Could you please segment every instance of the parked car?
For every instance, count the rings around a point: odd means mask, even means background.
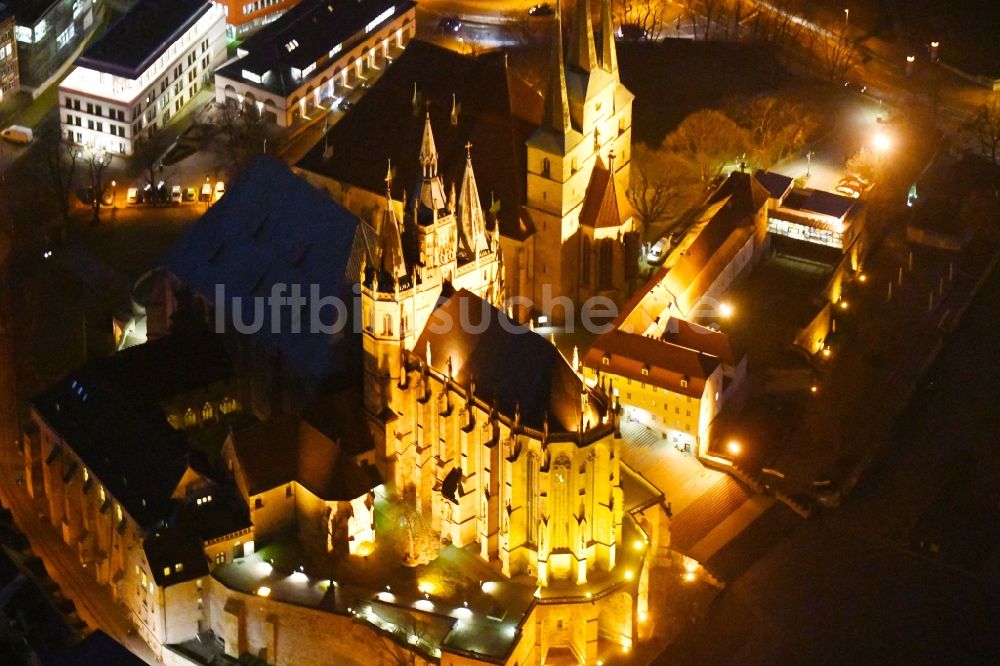
[[[554,10],[550,3],[540,3],[533,6],[527,11],[530,16],[550,16],[554,15]]]
[[[177,185],[173,185],[171,189],[171,202],[173,203],[180,204],[182,201],[182,190],[181,186]]]
[[[622,24],[617,31],[617,38],[627,41],[640,41],[648,38],[648,30],[637,24]]]
[[[200,193],[198,198],[199,202],[207,203],[211,202],[212,197],[213,189],[210,183],[206,182],[201,187]]]
[[[25,145],[30,144],[33,140],[33,131],[27,127],[19,125],[12,125],[0,132],[0,137],[5,140],[13,143]]]
[[[183,197],[183,202],[192,202],[196,201],[197,195],[197,191],[195,187],[188,187],[184,190]]]
[[[651,265],[661,265],[665,260],[670,248],[669,241],[667,238],[662,238],[652,245],[646,257],[647,262]]]
[[[457,18],[453,17],[446,17],[441,19],[438,25],[439,30],[443,32],[456,33],[460,31],[463,23]]]
[[[138,203],[138,188],[134,187],[130,187],[127,191],[126,200],[127,205],[134,205]]]
[[[213,203],[221,199],[225,194],[225,183],[222,181],[218,181],[215,186],[214,193]]]
[[[835,188],[835,192],[840,195],[852,198],[860,198],[861,191],[849,185],[841,183]]]

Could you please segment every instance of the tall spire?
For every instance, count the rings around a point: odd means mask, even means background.
[[[601,31],[602,39],[601,62],[602,67],[614,76],[615,80],[619,79],[614,28],[610,3],[610,0],[601,0]]]
[[[390,162],[387,169],[386,180],[386,205],[383,212],[378,232],[376,251],[376,274],[381,273],[388,275],[396,283],[407,274],[403,252],[402,238],[392,199],[391,188],[392,175]]]
[[[476,258],[482,250],[489,246],[486,234],[485,217],[482,208],[471,160],[471,142],[465,144],[467,155],[467,160],[462,182],[457,208],[458,212],[458,226],[462,247],[469,260]]]
[[[554,33],[549,73],[549,79],[545,94],[542,128],[552,130],[564,135],[570,128],[569,108],[564,66],[562,36],[561,13],[561,2],[557,1],[557,6],[555,14]]]
[[[432,130],[429,112],[429,109],[425,115],[425,122],[421,147],[419,157],[424,179],[435,178],[437,174],[438,156]]]
[[[592,71],[596,66],[595,48],[590,9],[590,0],[577,0],[573,29],[570,33],[569,56],[569,65],[586,72]]]

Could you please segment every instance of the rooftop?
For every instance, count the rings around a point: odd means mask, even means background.
[[[450,362],[455,384],[463,390],[474,382],[476,397],[489,405],[495,404],[500,413],[510,418],[519,411],[522,425],[541,431],[547,418],[552,433],[580,433],[581,421],[594,427],[600,424],[605,405],[596,394],[587,394],[587,412],[581,416],[581,395],[588,389],[556,347],[543,337],[512,321],[490,304],[467,290],[462,290],[449,296],[435,309],[414,346],[414,355],[424,360],[429,345],[432,368],[445,375]]]
[[[840,220],[844,220],[857,201],[851,198],[820,190],[796,188],[785,198],[782,208],[820,215]]]
[[[136,79],[166,51],[172,43],[212,8],[212,3],[205,0],[140,0],[131,9],[114,23],[100,38],[87,48],[78,60],[76,65],[130,79]]]
[[[794,182],[793,178],[780,174],[762,170],[758,170],[754,172],[753,176],[768,192],[771,198],[780,199],[790,190]]]
[[[613,330],[599,336],[584,357],[584,365],[599,371],[654,385],[690,397],[701,398],[704,392],[707,379],[720,364],[719,358],[698,350],[646,336]]]
[[[350,266],[358,218],[271,157],[262,156],[240,176],[220,201],[211,207],[167,252],[162,263],[178,278],[217,306],[225,308],[227,326],[240,316],[247,323],[255,321],[254,297],[264,297],[263,322],[269,323],[254,334],[271,353],[281,353],[304,379],[324,379],[337,367],[342,349],[334,343],[343,338],[349,326],[335,333],[325,332],[321,323],[335,330],[342,323],[335,307],[320,307],[334,297],[352,303],[350,288],[357,278]],[[293,318],[292,309],[280,306],[274,311],[269,296],[276,284],[290,291],[298,287],[307,303]],[[241,312],[229,312],[238,297]],[[213,303],[221,290],[227,302]],[[311,319],[315,308],[317,322],[302,319]]]
[[[537,126],[541,113],[541,96],[506,71],[504,54],[494,51],[473,58],[427,42],[413,39],[393,65],[389,67],[346,116],[330,128],[327,138],[333,157],[325,159],[322,141],[295,167],[380,194],[385,191],[386,160],[391,160],[397,183],[408,185],[420,176],[419,155],[424,125],[425,108],[430,114],[441,173],[447,185],[460,182],[466,162],[466,141],[471,142],[477,183],[484,211],[489,211],[494,200],[499,203],[497,214],[504,236],[524,238],[533,230],[521,227],[520,210],[524,194],[525,140]],[[452,124],[453,100],[455,105],[457,124]]]
[[[192,389],[210,384],[228,376],[230,371],[226,354],[217,346],[218,338],[211,334],[186,333],[168,336],[88,363],[34,398],[31,403],[37,413],[68,445],[134,520],[144,528],[151,529],[169,520],[173,510],[172,494],[189,465],[204,466],[204,462],[189,452],[184,434],[169,425],[157,402]]]
[[[305,69],[327,57],[332,50],[338,47],[345,52],[357,41],[363,40],[369,32],[376,30],[384,23],[410,10],[416,3],[408,0],[305,0],[251,36],[239,46],[239,51],[247,54],[219,69],[220,76],[235,80],[243,80],[260,88],[286,97],[302,86],[309,77],[301,75]],[[245,70],[262,77],[260,82],[245,79],[241,73]],[[298,76],[293,74],[293,69],[299,72]]]
[[[155,582],[160,588],[196,579],[208,574],[208,565],[202,544],[196,538],[181,532],[172,530],[162,533],[153,535],[143,540],[143,548]]]

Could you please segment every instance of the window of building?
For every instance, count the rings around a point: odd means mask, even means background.
[[[163,574],[164,576],[168,576],[171,574],[171,570],[169,566],[163,568]]]
[[[226,564],[226,555],[224,552],[216,553],[215,560],[216,565]]]
[[[264,505],[263,501],[260,497],[255,499],[254,508],[257,509],[262,509]]]
[[[182,572],[184,568],[183,563],[177,562],[174,566],[174,571],[178,573]]]
[[[644,376],[648,376],[649,374],[649,368],[648,366],[644,366],[641,370],[641,374]]]
[[[292,486],[290,484],[286,486],[285,493],[286,498],[291,498],[293,494]]]

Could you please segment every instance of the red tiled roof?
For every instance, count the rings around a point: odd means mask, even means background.
[[[699,398],[703,395],[707,378],[721,364],[718,357],[654,338],[613,330],[599,337],[585,355],[584,363],[587,367],[647,383],[685,395]],[[682,380],[687,380],[687,386],[682,385]],[[609,363],[604,363],[606,357]]]

